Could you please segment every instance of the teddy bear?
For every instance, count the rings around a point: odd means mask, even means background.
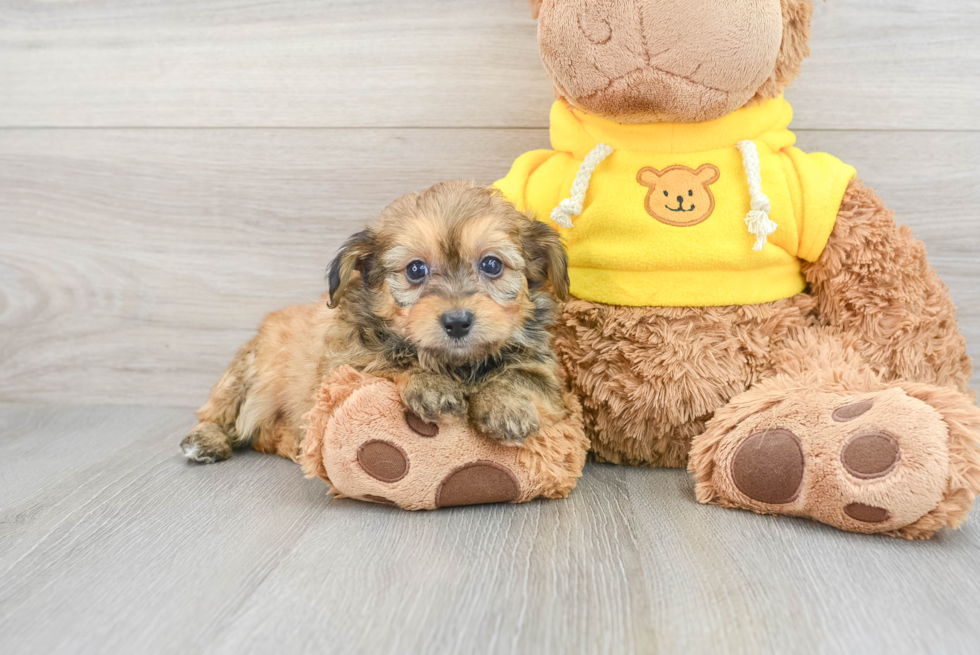
[[[789,129],[793,109],[782,95],[808,57],[812,0],[532,0],[542,62],[556,93],[550,119],[552,149],[526,152],[496,186],[520,209],[559,229],[568,251],[571,291],[556,332],[555,347],[582,411],[594,458],[602,462],[655,467],[686,467],[693,474],[698,501],[767,514],[806,517],[847,531],[923,539],[965,521],[980,485],[980,411],[967,387],[973,371],[947,290],[927,260],[925,248],[848,165],[830,155],[802,153]]]

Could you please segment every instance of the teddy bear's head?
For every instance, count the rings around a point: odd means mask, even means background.
[[[581,110],[623,123],[678,122],[700,122],[719,118],[758,98],[776,98],[795,77],[809,52],[808,43],[813,0],[531,0],[533,14],[538,17],[539,47],[544,66],[559,96]]]

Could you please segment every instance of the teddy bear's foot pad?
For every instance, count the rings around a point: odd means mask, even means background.
[[[527,501],[541,493],[539,482],[521,460],[521,449],[488,439],[473,432],[464,420],[447,416],[437,424],[428,422],[404,408],[395,385],[378,383],[356,390],[343,410],[336,413],[325,432],[321,454],[332,486],[337,495],[414,510],[492,503],[507,503]]]
[[[363,443],[357,450],[357,461],[363,471],[373,478],[381,482],[388,483],[397,482],[405,477],[409,470],[409,460],[403,449],[392,443],[380,440],[373,440]]]
[[[804,474],[804,458],[801,442],[794,433],[781,429],[774,429],[750,435],[739,447],[732,464],[732,475],[735,486],[748,497],[760,502],[771,504],[789,504],[798,497],[802,486]]]
[[[497,462],[486,460],[479,460],[462,465],[449,472],[435,490],[434,504],[436,508],[495,503],[508,503],[516,501],[521,497],[521,482],[511,469]],[[403,448],[391,441],[370,439],[357,448],[356,460],[361,471],[380,483],[391,486],[408,476],[411,467],[410,457]],[[438,425],[426,422],[412,412],[406,410],[403,415],[405,419],[405,425],[417,438],[435,439],[441,430]],[[382,504],[395,505],[399,503],[382,494],[359,494],[360,499]],[[401,438],[409,437],[409,441],[415,441],[406,430]],[[393,486],[388,492],[393,495],[400,495]],[[420,462],[420,466],[425,467],[426,462]]]
[[[805,468],[802,443],[796,435],[786,430],[775,429],[753,434],[742,443],[733,459],[731,472],[734,485],[747,497],[762,503],[777,505],[792,503],[799,497],[803,485]],[[897,441],[889,435],[882,433],[856,435],[843,447],[841,461],[848,474],[859,479],[875,479],[883,477],[894,471],[900,460],[900,451]],[[856,520],[867,523],[882,523],[889,519],[890,513],[885,509],[854,501],[843,508],[844,513]]]
[[[437,490],[435,501],[436,507],[447,507],[491,503],[507,503],[517,501],[521,494],[520,483],[514,473],[508,468],[498,463],[486,461],[479,461],[464,465],[444,479]]]
[[[717,448],[710,485],[714,502],[764,513],[809,517],[853,532],[887,532],[909,525],[937,507],[944,496],[950,476],[949,430],[938,410],[895,387],[856,398],[840,393],[795,393],[774,404],[770,402],[732,424],[716,423],[708,431],[726,430]]]
[[[322,477],[337,497],[356,499],[413,510],[493,503],[522,503],[537,498],[565,498],[575,486],[583,468],[589,443],[584,433],[580,404],[572,394],[565,393],[567,414],[543,417],[540,432],[519,445],[486,438],[473,430],[465,419],[447,415],[434,424],[405,409],[398,386],[392,381],[354,370],[344,366],[323,379],[314,408],[306,415],[307,429],[298,459],[309,477]]]

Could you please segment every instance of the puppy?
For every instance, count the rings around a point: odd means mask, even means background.
[[[210,463],[229,458],[233,448],[253,445],[256,449],[295,458],[304,434],[303,416],[313,407],[323,376],[343,365],[397,381],[407,409],[429,423],[446,414],[467,418],[473,428],[487,437],[517,443],[538,432],[539,417],[559,418],[564,415],[557,360],[550,347],[549,329],[556,317],[555,297],[566,300],[569,286],[565,253],[557,233],[545,224],[527,218],[493,190],[459,182],[446,182],[397,200],[384,210],[376,225],[351,237],[328,268],[326,302],[291,307],[269,315],[213,388],[206,404],[197,413],[200,422],[184,439],[180,448],[189,460]]]

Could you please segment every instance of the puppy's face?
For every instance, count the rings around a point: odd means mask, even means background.
[[[538,320],[539,296],[548,294],[548,287],[562,298],[568,294],[565,256],[557,234],[548,226],[530,220],[492,190],[452,181],[400,199],[386,209],[377,227],[354,236],[331,267],[331,304],[339,303],[353,270],[360,270],[363,284],[348,298],[385,322],[389,330],[413,343],[422,354],[449,362],[467,362],[485,358],[509,343],[520,342],[529,324]]]

